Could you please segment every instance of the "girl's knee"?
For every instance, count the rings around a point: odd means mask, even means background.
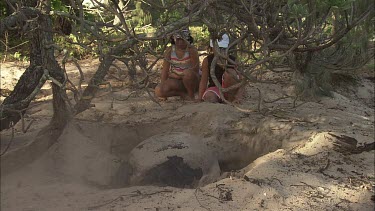
[[[198,73],[196,73],[191,70],[185,70],[184,73],[184,78],[182,79],[187,80],[194,80],[198,79],[197,74]]]
[[[155,89],[155,95],[158,97],[165,97],[169,91],[170,90],[168,86],[169,85],[163,84],[159,84]]]
[[[211,92],[207,92],[204,97],[203,99],[205,102],[209,102],[214,103],[219,102],[219,97],[215,94]]]
[[[158,97],[162,97],[163,96],[161,88],[161,87],[160,83],[158,86],[156,86],[154,91],[156,96]]]
[[[233,69],[228,69],[230,70],[225,71],[223,75],[225,82],[231,85],[232,85],[238,82],[238,76],[237,72]]]

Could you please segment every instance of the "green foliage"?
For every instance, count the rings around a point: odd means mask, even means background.
[[[192,26],[194,27],[190,27],[191,36],[193,37],[194,41],[194,45],[199,49],[204,49],[208,47],[209,43],[209,33],[207,29],[207,27],[203,26]]]
[[[301,78],[296,80],[296,91],[307,99],[317,96],[331,96],[331,91],[336,87],[346,87],[351,85],[355,85],[355,79],[356,71],[367,64],[369,59],[373,58],[373,51],[368,50],[370,33],[369,35],[364,28],[358,27],[358,28],[350,32],[341,40],[336,45],[315,53],[312,60],[308,63],[307,67],[303,71]]]
[[[51,0],[51,7],[53,8],[51,8],[53,11],[58,10],[56,11],[61,11],[68,12],[68,7],[66,7],[66,5],[60,0]]]
[[[142,1],[135,1],[135,10],[132,11],[131,16],[132,16],[131,19],[130,24],[134,27],[139,27],[151,24],[152,22],[152,18],[151,14],[146,11],[143,10],[142,5]]]
[[[330,84],[331,84],[333,88],[349,88],[347,87],[358,85],[358,79],[356,76],[356,75],[344,73],[338,72],[334,72],[330,74]]]
[[[368,18],[352,29],[343,37],[339,41],[327,48],[314,51],[311,59],[306,59],[307,53],[302,53],[304,56],[294,58],[296,66],[290,66],[296,71],[295,84],[297,94],[306,99],[311,99],[317,96],[330,96],[332,91],[338,83],[338,81],[351,81],[357,70],[365,65],[369,59],[373,57],[373,53],[369,48],[369,42],[374,36],[373,32],[374,28],[373,22]],[[348,25],[352,24],[361,14],[368,9],[368,5],[370,5],[370,1],[364,0],[318,0],[313,4],[308,1],[304,1],[288,0],[288,10],[287,17],[300,19],[300,25],[302,32],[312,26],[317,30],[320,30],[316,37],[317,42],[311,42],[310,46],[320,46],[330,41],[323,40],[331,40],[344,32]],[[292,31],[296,32],[296,24],[292,19],[290,24]],[[344,86],[354,83],[345,83],[339,83]]]
[[[327,1],[327,5],[336,9],[345,10],[346,10],[351,8],[351,4],[356,1],[354,0],[325,0]]]
[[[6,57],[6,61],[12,61],[27,62],[29,60],[29,56],[25,55],[18,51],[17,51],[13,53],[1,53],[0,51],[0,55],[1,61],[5,60]]]
[[[307,5],[307,3],[298,3],[292,0],[288,0],[288,6],[290,10],[291,17],[298,18],[307,17],[309,15]]]
[[[84,59],[90,57],[94,57],[98,56],[98,47],[97,43],[94,42],[90,44],[83,46],[76,44],[70,44],[70,42],[77,43],[79,38],[81,42],[86,43],[90,43],[88,37],[84,36],[78,37],[76,35],[70,34],[69,37],[61,36],[59,36],[55,37],[55,41],[58,46],[64,51],[66,51],[70,57],[73,57],[77,59]],[[69,42],[67,42],[67,39],[69,39]]]
[[[143,11],[151,15],[151,22],[152,26],[157,27],[157,26],[166,25],[169,23],[174,22],[184,17],[185,11],[186,6],[185,8],[186,1],[164,0],[161,1],[162,5],[166,8],[159,8],[152,6],[154,5],[146,4],[142,4],[142,7]]]
[[[7,6],[6,1],[0,1],[0,19],[4,18],[8,15],[7,13],[6,6],[6,4]]]
[[[301,96],[301,98],[308,99],[313,99],[316,97],[324,96],[328,96],[330,97],[332,96],[331,73],[325,69],[321,66],[314,63],[310,63],[307,68],[305,73],[297,78],[296,77],[295,84],[295,90],[297,94]]]
[[[329,8],[341,10],[346,10],[351,8],[353,2],[355,2],[355,0],[317,0],[316,5],[319,10],[320,8],[320,10]]]
[[[182,18],[183,16],[183,12],[178,10],[168,11],[170,10],[165,10],[160,16],[157,24],[163,25],[168,23],[170,22],[174,22]]]
[[[371,60],[373,61],[371,61],[365,65],[365,68],[371,71],[375,70],[375,66],[374,59]]]

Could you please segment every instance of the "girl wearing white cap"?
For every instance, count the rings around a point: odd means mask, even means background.
[[[172,46],[167,48],[164,54],[164,58],[161,75],[161,82],[155,89],[155,95],[160,98],[165,99],[172,96],[180,96],[184,99],[194,100],[194,94],[198,87],[199,81],[199,63],[198,52],[196,48],[191,44],[192,38],[188,29],[184,29],[174,34],[171,38]]]
[[[223,102],[220,96],[219,89],[214,83],[212,78],[210,74],[210,70],[211,64],[215,55],[212,53],[203,59],[202,66],[202,73],[200,82],[199,86],[199,90],[198,101],[203,101],[216,103],[217,102]],[[226,62],[224,58],[219,58],[215,67],[215,75],[217,79],[221,84],[223,88],[229,87],[239,82],[240,77],[236,70],[236,65],[230,62],[230,60],[235,61],[235,56],[229,55],[229,59]],[[221,40],[216,40],[218,43],[219,49],[222,54],[225,54],[225,49],[228,48],[229,42],[229,37],[227,34],[223,34]],[[239,89],[235,89],[225,93],[224,94],[225,99],[231,102],[235,101],[239,101]],[[213,44],[212,40],[210,40],[211,53],[212,52]]]

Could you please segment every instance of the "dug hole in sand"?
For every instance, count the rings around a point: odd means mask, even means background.
[[[143,94],[125,101],[114,102],[110,107],[112,99],[105,95],[94,100],[95,107],[85,111],[68,124],[55,144],[46,151],[36,150],[34,140],[36,132],[49,121],[51,108],[48,102],[36,106],[30,110],[30,116],[39,120],[38,124],[33,124],[27,134],[16,133],[12,146],[1,160],[1,210],[281,210],[374,210],[374,203],[371,199],[374,194],[374,149],[365,147],[374,140],[374,108],[351,96],[346,96],[335,93],[334,98],[325,98],[319,102],[307,102],[292,110],[293,99],[280,100],[278,105],[266,105],[282,108],[263,116],[260,112],[244,113],[228,105],[204,103],[187,103],[172,99],[157,106]],[[256,89],[249,87],[243,105],[252,108],[256,107]],[[268,98],[275,98],[273,89],[284,89],[278,85],[267,86],[258,84]],[[11,137],[11,131],[5,131],[2,135],[2,149]],[[15,128],[19,131],[21,126],[17,124]],[[373,92],[367,99],[373,99]]]

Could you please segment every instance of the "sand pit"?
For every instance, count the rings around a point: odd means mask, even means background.
[[[280,108],[265,115],[259,112],[244,113],[229,105],[204,103],[191,103],[172,98],[158,106],[150,100],[145,93],[139,92],[125,101],[112,101],[112,97],[103,89],[93,101],[95,106],[80,114],[66,127],[56,143],[49,148],[42,144],[35,144],[36,135],[48,122],[51,117],[51,106],[47,96],[27,112],[26,120],[37,119],[39,124],[33,124],[27,133],[22,133],[20,124],[15,125],[15,137],[8,151],[1,159],[1,210],[190,210],[374,210],[374,202],[371,198],[374,194],[375,175],[374,170],[374,150],[357,152],[348,150],[337,150],[337,137],[346,136],[357,140],[353,150],[374,141],[374,106],[365,102],[372,102],[374,84],[366,81],[365,87],[354,87],[355,95],[344,93],[334,93],[334,98],[324,98],[318,102],[308,102],[292,109],[293,99],[282,100],[274,104],[264,104],[267,109]],[[185,187],[175,186],[161,183],[133,184],[130,179],[134,173],[129,160],[134,149],[144,141],[168,134],[187,134],[187,137],[196,137],[203,146],[197,159],[189,155],[193,162],[204,158],[207,148],[207,158],[217,161],[217,173],[204,182]],[[257,92],[255,88],[248,87],[246,97],[242,105],[244,109],[257,108]],[[265,98],[272,99],[276,98],[274,90],[279,89],[287,92],[289,88],[275,85],[256,84],[263,90]],[[1,133],[1,147],[7,146],[11,134],[11,129]],[[148,149],[152,156],[158,156],[162,150],[157,147]],[[115,93],[120,97],[128,95],[132,90],[124,89]],[[184,160],[174,160],[178,167],[186,165]],[[138,158],[137,162],[142,164],[142,158]],[[172,153],[178,154],[178,149]],[[172,146],[169,142],[166,146]]]

